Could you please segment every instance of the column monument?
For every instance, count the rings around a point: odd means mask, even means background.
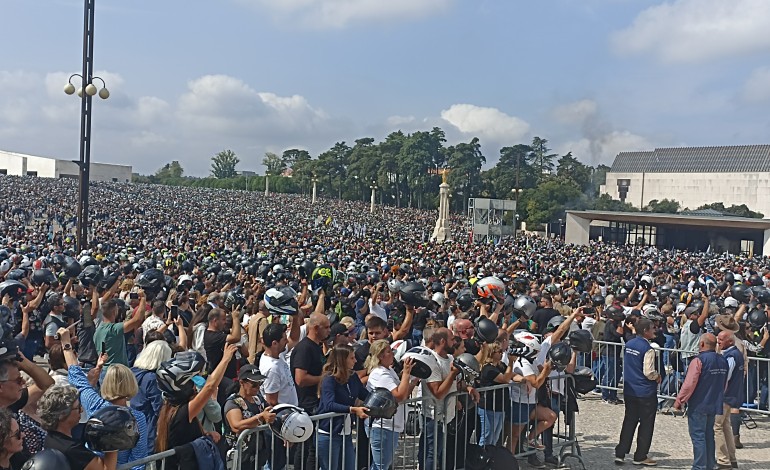
[[[440,198],[438,218],[432,235],[431,236],[431,240],[441,243],[444,242],[452,241],[449,210],[449,184],[447,183],[448,169],[444,169],[441,173],[442,177],[442,182],[439,187],[440,189]]]

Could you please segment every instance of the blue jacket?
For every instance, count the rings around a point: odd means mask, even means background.
[[[321,382],[321,393],[319,406],[317,414],[332,413],[330,412],[349,414],[350,408],[355,405],[356,399],[364,400],[368,397],[369,393],[360,380],[357,374],[352,373],[346,384],[340,384],[333,376],[324,376]],[[326,432],[332,435],[342,435],[345,417],[341,417],[329,418],[320,420],[318,429]]]
[[[130,405],[132,409],[139,411],[145,415],[147,419],[147,448],[153,453],[155,442],[158,416],[163,403],[162,395],[157,385],[157,377],[155,372],[143,369],[132,367],[131,370],[136,378],[138,385],[138,394],[130,400]]]
[[[214,470],[225,470],[225,466],[223,462],[218,449],[210,437],[204,436],[194,440],[191,444],[192,448],[195,454],[199,469]]]
[[[728,362],[733,361],[734,364],[732,372],[726,386],[724,398],[724,402],[733,408],[739,408],[744,401],[745,395],[744,375],[745,371],[745,360],[743,354],[734,346],[722,351],[722,354]]]
[[[697,357],[702,365],[699,379],[693,393],[688,402],[689,412],[697,412],[708,415],[721,415],[723,412],[723,404],[728,367],[727,361],[722,355],[712,351],[701,351]]]
[[[648,341],[638,336],[628,342],[625,347],[623,360],[624,394],[639,398],[645,398],[656,397],[657,393],[657,381],[649,380],[644,374],[644,357],[647,352],[652,349]]]

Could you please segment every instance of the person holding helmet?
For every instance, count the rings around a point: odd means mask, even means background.
[[[159,390],[163,393],[164,402],[160,411],[157,426],[158,432],[155,445],[155,452],[161,452],[188,444],[207,434],[217,444],[222,436],[215,432],[205,432],[197,418],[212,395],[216,393],[226,370],[238,347],[233,344],[227,344],[220,362],[207,378],[205,385],[198,392],[192,379],[204,371],[207,362],[200,354],[190,351],[179,353],[172,359],[161,364],[157,372]],[[185,446],[185,450],[165,460],[165,468],[171,470],[195,470],[199,468],[193,451]]]
[[[116,322],[118,311],[118,304],[117,300],[111,298],[102,304],[102,322],[97,326],[93,337],[93,341],[96,346],[98,355],[106,353],[108,358],[105,364],[108,368],[113,362],[128,366],[129,364],[126,346],[125,334],[132,332],[141,325],[144,320],[143,314],[146,300],[143,289],[139,291],[140,301],[139,309],[134,312],[131,318],[124,322]]]
[[[393,368],[395,361],[394,352],[387,340],[381,339],[373,342],[365,363],[368,376],[366,387],[371,392],[378,388],[383,388],[389,391],[397,402],[402,402],[409,398],[412,391],[419,381],[412,379],[411,374],[415,359],[410,358],[404,359],[400,378]],[[400,404],[393,418],[370,418],[366,428],[370,441],[372,459],[370,470],[386,470],[390,467],[398,447],[399,437],[404,430],[406,415],[406,405]]]
[[[624,418],[619,441],[615,449],[615,464],[623,464],[626,455],[630,452],[634,434],[638,426],[637,447],[633,457],[634,465],[654,466],[658,463],[649,457],[648,453],[651,446],[657,409],[657,398],[658,386],[662,380],[662,376],[656,369],[656,353],[650,344],[656,334],[656,328],[652,321],[646,318],[642,318],[636,322],[637,336],[626,343],[623,359],[623,368],[625,407]]]
[[[481,359],[480,388],[487,387],[514,382],[519,384],[524,378],[513,372],[515,357],[502,349],[501,343],[495,342],[490,344],[486,343],[482,346]],[[481,426],[478,446],[496,445],[502,432],[505,414],[505,401],[509,400],[507,389],[500,389],[481,393],[481,399],[477,410]],[[508,353],[508,366],[502,363],[503,355]]]
[[[368,417],[366,408],[356,405],[357,400],[364,401],[370,394],[353,370],[356,361],[353,349],[345,344],[333,348],[330,352],[327,362],[324,366],[320,387],[320,397],[318,413],[345,413],[344,417],[327,418],[319,421],[318,428],[318,461],[322,470],[355,470],[355,447],[352,440],[352,433],[354,424],[350,415],[363,419]]]

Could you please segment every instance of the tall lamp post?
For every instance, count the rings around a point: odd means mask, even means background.
[[[317,184],[318,180],[315,174],[314,174],[312,178],[312,195],[311,204],[315,204],[317,195]]]
[[[514,238],[516,238],[518,227],[518,219],[519,215],[518,213],[519,205],[518,207],[519,194],[522,190],[518,186],[518,180],[517,182],[517,187],[510,191],[514,194],[515,206],[514,229]]]
[[[79,187],[77,221],[76,248],[78,252],[87,248],[88,226],[90,171],[91,127],[92,97],[98,93],[100,98],[106,99],[110,96],[103,79],[93,76],[93,52],[95,0],[84,0],[84,14],[82,74],[74,74],[70,76],[68,82],[63,89],[66,94],[71,95],[76,92],[81,99],[80,154],[77,163],[79,167]],[[81,85],[77,90],[72,82],[73,77],[80,77]],[[93,83],[94,79],[101,81],[103,87],[99,90]]]
[[[370,209],[370,213],[374,213],[376,191],[378,188],[375,181],[372,181],[372,183],[370,186],[371,192]]]

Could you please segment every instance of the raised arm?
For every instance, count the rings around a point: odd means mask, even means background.
[[[146,303],[146,297],[145,293],[143,289],[139,289],[138,294],[140,298],[140,302],[138,306],[134,311],[131,317],[123,323],[123,331],[127,333],[133,331],[141,325],[145,319]]]

